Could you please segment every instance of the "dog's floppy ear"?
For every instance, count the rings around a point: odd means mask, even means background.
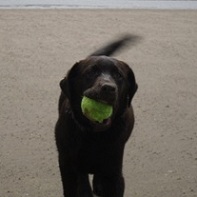
[[[65,78],[61,80],[59,84],[62,91],[67,97],[69,93],[68,90],[67,77],[65,77]]]
[[[79,62],[75,63],[68,73],[66,77],[60,81],[60,87],[62,91],[68,98],[69,99],[71,99],[71,94],[73,81],[78,72],[78,67],[79,63],[77,63]]]
[[[128,102],[128,106],[132,105],[131,104],[132,99],[138,88],[138,86],[135,79],[135,76],[132,70],[131,69],[130,67],[129,70],[127,77],[128,78],[129,90],[127,98]]]

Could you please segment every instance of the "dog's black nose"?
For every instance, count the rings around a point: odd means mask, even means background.
[[[114,93],[116,90],[116,86],[112,84],[106,83],[107,84],[103,84],[101,88],[102,92],[105,93]]]

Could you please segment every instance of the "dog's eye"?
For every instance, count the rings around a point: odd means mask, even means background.
[[[88,71],[86,76],[89,78],[94,78],[100,75],[101,74],[100,70],[95,67],[92,67],[89,71],[89,73]]]
[[[95,69],[95,70],[92,71],[92,75],[95,77],[99,76],[101,74],[100,71]]]
[[[114,77],[118,80],[122,80],[123,78],[122,74],[120,72],[116,72],[114,75]]]

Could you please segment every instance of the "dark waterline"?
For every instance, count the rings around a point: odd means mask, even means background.
[[[73,9],[78,8],[97,9],[101,8],[108,9],[112,8],[117,9],[197,9],[197,1],[193,1],[181,0],[183,1],[173,0],[175,1],[165,0],[161,1],[157,0],[152,1],[146,0],[27,0],[19,0],[21,1],[15,0],[0,0],[0,8],[33,8],[31,9],[38,8],[42,9],[47,8],[64,8]]]

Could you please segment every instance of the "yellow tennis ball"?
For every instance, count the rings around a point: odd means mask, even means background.
[[[81,108],[83,113],[86,117],[92,121],[95,121],[101,123],[106,119],[107,119],[112,115],[113,111],[113,107],[110,105],[100,102],[97,101],[89,98],[85,96],[84,96],[81,103]]]

